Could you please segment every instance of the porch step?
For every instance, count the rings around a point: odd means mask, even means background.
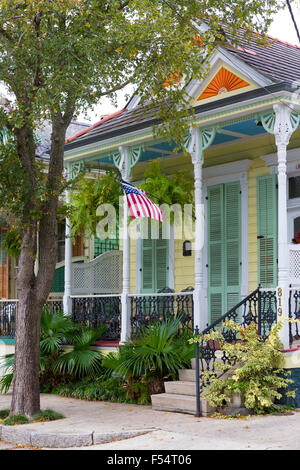
[[[169,381],[171,382],[166,382],[164,383],[165,387],[165,390],[167,394],[185,395],[192,396],[196,397],[196,386],[195,382],[183,381]]]
[[[183,370],[179,370],[179,381],[182,382],[196,382],[195,371],[194,369],[181,369]]]
[[[178,394],[168,393],[161,394],[151,395],[152,405],[152,409],[158,411],[162,411],[179,412],[189,414],[196,414],[196,400],[195,396],[191,396]],[[208,416],[213,413],[214,413],[216,409],[210,406],[207,400],[201,397],[200,402],[200,411],[202,416]]]

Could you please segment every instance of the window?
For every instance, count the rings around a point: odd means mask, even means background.
[[[300,198],[300,176],[296,176],[294,177],[290,177],[289,180],[289,199]]]

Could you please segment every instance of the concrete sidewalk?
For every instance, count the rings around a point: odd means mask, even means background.
[[[300,449],[300,413],[296,412],[292,415],[286,416],[274,416],[252,417],[241,420],[237,419],[227,420],[208,418],[195,418],[194,416],[168,412],[153,411],[150,406],[143,406],[102,402],[90,402],[51,395],[41,394],[41,409],[49,408],[61,413],[67,418],[50,422],[13,426],[1,426],[0,433],[0,441],[43,448],[120,449],[202,449]],[[11,395],[0,395],[0,409],[9,408]],[[2,443],[0,449],[6,446]]]

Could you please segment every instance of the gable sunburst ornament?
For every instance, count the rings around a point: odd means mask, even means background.
[[[245,87],[250,85],[250,84],[225,68],[223,66],[212,80],[199,97],[197,101],[201,100],[222,94],[238,89]]]

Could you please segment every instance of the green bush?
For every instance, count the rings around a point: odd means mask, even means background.
[[[109,378],[98,378],[94,379],[86,378],[77,383],[63,385],[56,388],[55,393],[56,393],[62,396],[93,401],[107,401],[125,403],[125,402],[134,403],[136,402],[133,400],[129,400],[127,396],[127,387],[122,377],[114,375]]]
[[[27,424],[29,423],[29,419],[25,416],[20,414],[21,415],[11,415],[6,418],[3,422],[4,425],[7,425],[12,426],[16,424]]]
[[[50,409],[45,409],[47,410],[41,410],[33,416],[33,421],[38,421],[42,422],[47,421],[52,421],[65,418],[65,416],[61,414]]]
[[[10,410],[8,409],[2,409],[4,410],[0,410],[0,419],[2,420],[8,417],[10,412]]]
[[[282,346],[279,339],[279,331],[282,326],[281,321],[273,326],[267,339],[263,342],[259,335],[253,322],[246,328],[230,319],[222,325],[228,332],[232,331],[239,340],[233,343],[226,340],[220,331],[213,331],[206,335],[190,340],[191,344],[196,341],[205,344],[215,341],[219,343],[221,351],[225,352],[228,363],[215,363],[216,370],[220,372],[217,377],[214,371],[206,371],[201,375],[205,386],[205,395],[212,406],[222,407],[230,402],[234,392],[240,392],[243,396],[245,407],[256,414],[263,414],[274,410],[274,400],[282,398],[279,389],[286,389],[293,381],[288,378],[289,374],[282,367],[283,361]],[[289,391],[286,395],[293,396],[294,392]],[[222,376],[232,368],[232,373]],[[231,363],[235,365],[233,370]]]

